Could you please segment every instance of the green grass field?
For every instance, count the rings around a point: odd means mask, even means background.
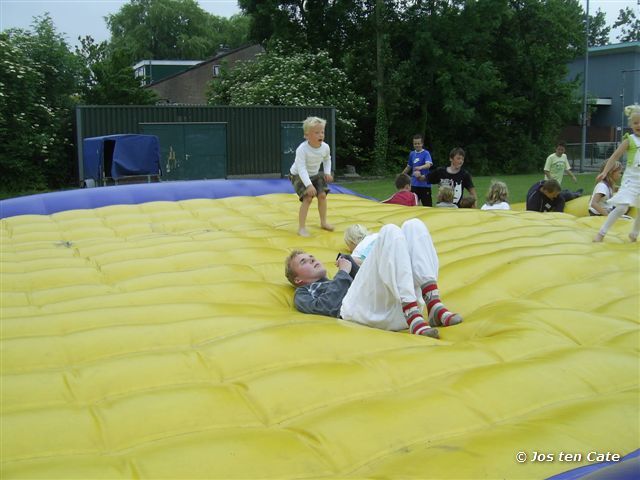
[[[500,180],[507,184],[509,191],[509,203],[525,202],[527,190],[536,182],[542,179],[542,174],[529,174],[527,175],[505,175],[473,177],[478,197],[478,208],[483,204],[490,184],[493,179]],[[395,191],[394,181],[395,177],[386,177],[373,179],[351,180],[338,179],[337,182],[359,194],[366,195],[381,200],[385,199],[392,195]],[[565,176],[562,185],[564,189],[574,191],[580,188],[584,191],[583,195],[590,195],[595,185],[595,179],[596,173],[587,173],[577,174],[577,184],[569,176]],[[433,192],[433,199],[435,204],[437,186]]]
[[[478,208],[483,204],[490,182],[494,179],[504,181],[509,189],[509,203],[525,202],[526,194],[531,185],[543,177],[539,174],[529,174],[527,175],[505,175],[473,177],[474,182],[478,196]],[[388,198],[395,192],[394,180],[396,176],[390,176],[372,179],[365,178],[357,180],[338,178],[336,182],[360,194],[369,196],[381,200]],[[573,191],[582,188],[585,195],[590,195],[595,185],[595,179],[596,173],[575,174],[579,182],[575,183],[566,175],[563,181],[563,188]],[[18,196],[45,192],[27,191],[18,193],[5,191],[0,187],[0,199],[10,198]],[[435,203],[437,192],[437,186],[433,192],[433,199]]]

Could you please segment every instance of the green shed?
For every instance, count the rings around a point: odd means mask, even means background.
[[[117,134],[150,134],[159,136],[162,178],[166,180],[187,180],[253,176],[286,176],[294,159],[296,147],[303,141],[302,123],[307,116],[317,116],[327,120],[325,141],[331,148],[333,165],[335,166],[335,107],[304,107],[258,106],[239,107],[194,105],[190,106],[163,105],[156,106],[76,106],[76,118],[79,177],[83,178],[83,154],[82,147],[84,138]]]

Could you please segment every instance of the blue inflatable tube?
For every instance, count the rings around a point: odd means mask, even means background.
[[[289,179],[260,179],[232,180],[218,179],[216,180],[181,181],[111,186],[46,193],[14,198],[0,201],[0,218],[29,214],[44,215],[75,209],[90,209],[119,204],[137,204],[156,201],[177,201],[189,199],[204,198],[214,199],[235,196],[258,196],[275,193],[295,193]],[[330,192],[335,193],[354,194],[354,192],[337,184],[330,184]]]
[[[551,477],[547,480],[637,480],[640,476],[640,449],[639,449],[621,458],[618,462],[607,462],[584,466]]]

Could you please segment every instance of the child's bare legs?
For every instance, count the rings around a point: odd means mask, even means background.
[[[319,192],[317,196],[318,202],[318,208],[321,224],[321,228],[329,231],[333,231],[334,227],[327,222],[327,196],[325,192]]]
[[[306,220],[307,216],[311,203],[314,197],[310,195],[305,195],[302,199],[299,211],[299,224],[298,235],[307,237],[311,235],[309,233],[306,229]]]
[[[626,212],[630,205],[621,204],[616,206],[615,209],[610,212],[605,222],[595,237],[594,236],[593,242],[602,242],[603,239],[608,231],[619,218]],[[631,233],[630,236],[631,239]]]

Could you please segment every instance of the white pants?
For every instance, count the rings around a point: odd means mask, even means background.
[[[386,225],[380,230],[378,238],[371,252],[363,263],[352,284],[343,300],[340,314],[343,319],[385,330],[400,330],[408,328],[402,309],[402,303],[417,302],[424,307],[421,290],[421,286],[428,281],[437,281],[439,262],[430,233],[424,223],[416,218],[405,222],[401,228],[392,224]]]

